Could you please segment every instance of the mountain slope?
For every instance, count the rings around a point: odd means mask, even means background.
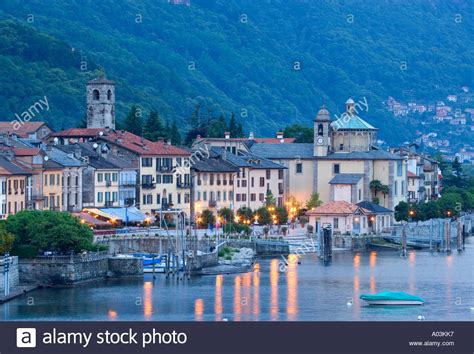
[[[380,128],[382,138],[394,143],[409,138],[412,132],[404,128],[383,109],[381,102],[390,94],[399,98],[435,98],[445,96],[451,89],[472,84],[473,48],[466,39],[472,36],[472,8],[467,1],[417,1],[413,2],[383,1],[307,1],[265,2],[234,0],[219,1],[191,0],[191,6],[176,6],[152,0],[116,1],[71,0],[66,3],[59,0],[39,1],[6,0],[0,4],[0,17],[15,19],[34,29],[41,37],[45,32],[75,49],[74,66],[65,68],[59,55],[56,61],[0,51],[3,69],[11,78],[20,75],[22,83],[4,82],[0,100],[0,114],[7,119],[15,112],[25,109],[25,92],[20,100],[14,94],[24,86],[39,88],[50,96],[53,103],[51,117],[55,127],[75,125],[84,115],[84,82],[93,73],[80,71],[81,53],[91,71],[100,65],[106,70],[108,77],[117,81],[118,115],[124,117],[131,103],[138,103],[146,109],[156,108],[166,119],[178,119],[184,127],[197,102],[202,107],[201,113],[214,116],[234,111],[248,130],[269,134],[292,122],[310,124],[320,105],[324,102],[333,114],[341,113],[346,97],[367,98],[370,111],[361,113],[370,123]],[[71,49],[64,48],[65,57],[71,56]],[[10,70],[11,61],[16,65]]]

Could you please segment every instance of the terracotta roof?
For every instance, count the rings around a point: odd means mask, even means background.
[[[407,172],[407,176],[413,178],[419,178],[421,177],[412,172],[408,171]]]
[[[52,134],[52,136],[65,138],[66,137],[94,137],[98,135],[100,131],[102,131],[105,129],[97,128],[72,128],[58,132]]]
[[[30,175],[33,173],[27,167],[22,165],[16,161],[7,159],[6,157],[0,156],[0,174],[5,175]]]
[[[190,152],[182,148],[171,145],[169,145],[163,141],[153,142],[131,133],[123,130],[117,131],[98,128],[87,128],[81,129],[77,128],[74,128],[55,133],[52,136],[67,138],[81,138],[92,138],[94,137],[111,143],[140,155],[156,155],[191,156]],[[98,134],[103,131],[103,135]]]
[[[277,144],[284,144],[295,143],[293,142],[297,139],[293,138],[283,138],[283,142],[281,142],[281,139],[275,138],[254,138],[253,140],[258,143]]]
[[[359,209],[365,214],[371,212],[368,210],[360,207],[354,204],[350,203],[346,201],[332,201],[315,208],[307,212],[307,215],[325,215],[329,214],[334,215],[344,215],[353,214]]]
[[[16,156],[33,156],[38,155],[41,151],[41,149],[39,148],[13,148],[13,151]]]
[[[28,137],[28,134],[36,132],[39,129],[44,125],[46,125],[46,123],[41,121],[35,122],[26,122],[21,125],[20,128],[15,130],[13,127],[12,122],[8,121],[4,121],[0,122],[0,133],[13,134],[14,134],[20,137]]]

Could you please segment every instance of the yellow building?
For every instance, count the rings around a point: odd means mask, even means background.
[[[63,167],[59,164],[53,161],[49,160],[45,162],[42,180],[43,180],[42,194],[43,196],[43,210],[47,210],[64,211],[63,203],[62,199],[63,189]]]
[[[0,156],[0,175],[5,182],[5,214],[6,216],[11,215],[26,209],[27,193],[27,185],[31,177],[31,171],[13,159],[10,159],[4,156]]]
[[[285,197],[293,197],[299,202],[304,203],[309,199],[312,193],[317,192],[323,202],[338,201],[345,201],[356,204],[362,201],[376,201],[382,206],[392,210],[401,201],[406,201],[407,189],[407,170],[404,158],[380,149],[376,146],[377,129],[372,126],[359,117],[358,113],[364,105],[360,100],[357,104],[350,98],[346,103],[346,111],[335,120],[331,119],[328,110],[323,106],[314,120],[314,144],[268,144],[262,143],[253,145],[250,149],[252,153],[272,160],[287,167],[284,178]],[[383,188],[372,188],[377,184]]]

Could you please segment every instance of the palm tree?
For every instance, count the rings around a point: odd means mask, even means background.
[[[381,191],[383,187],[382,183],[378,180],[372,180],[369,185],[369,187],[374,193],[374,197],[376,197],[377,196],[377,192]]]

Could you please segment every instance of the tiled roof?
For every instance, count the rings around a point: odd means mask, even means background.
[[[252,153],[240,152],[237,154],[233,154],[228,151],[225,155],[226,161],[238,167],[246,167],[254,169],[287,169],[283,166],[265,158]],[[211,147],[211,153],[217,155],[224,156],[224,149],[216,147]]]
[[[115,82],[104,77],[98,77],[96,78],[91,80],[86,83],[88,84],[106,84],[115,85]]]
[[[374,127],[355,114],[350,114],[346,113],[338,119],[330,124],[336,130],[378,130]]]
[[[330,154],[324,157],[318,157],[318,159],[341,160],[403,160],[403,157],[399,156],[400,155],[393,154],[383,150],[374,149],[367,151],[356,151],[349,153],[341,153],[339,152]]]
[[[345,215],[354,214],[357,210],[361,210],[365,214],[370,213],[370,211],[366,209],[362,208],[357,205],[350,203],[346,201],[332,201],[315,208],[307,212],[307,215]]]
[[[254,144],[249,151],[254,154],[260,156],[270,159],[293,159],[298,158],[305,159],[314,158],[314,148],[313,144],[309,143],[278,144],[273,144],[262,143],[258,144]]]
[[[0,156],[0,170],[2,170],[0,174],[17,175],[28,175],[32,174],[32,171],[31,171],[26,167],[18,163],[13,160],[10,160],[3,156]]]
[[[410,178],[421,178],[421,177],[412,172],[408,171],[407,172],[407,176]]]
[[[38,155],[41,151],[41,149],[39,148],[13,148],[13,151],[16,156],[33,156]]]
[[[392,210],[389,209],[381,206],[375,203],[374,203],[367,201],[363,201],[356,204],[357,205],[360,207],[370,211],[371,212],[376,214],[379,213],[392,213]]]
[[[131,133],[123,130],[118,131],[96,128],[89,128],[81,129],[73,128],[60,132],[54,133],[53,136],[65,138],[95,138],[100,140],[104,140],[140,155],[186,156],[190,156],[190,152],[185,149],[168,144],[162,141],[153,142]],[[103,134],[99,135],[101,131]]]
[[[62,169],[63,167],[62,165],[51,159],[47,159],[43,164],[44,169],[49,170],[53,170]]]
[[[53,147],[51,151],[51,159],[57,163],[58,163],[65,167],[78,167],[82,166],[82,162],[77,159],[73,157],[69,156],[69,154],[55,147]]]
[[[286,144],[295,143],[293,142],[297,139],[293,138],[283,138],[283,142],[281,142],[281,139],[275,138],[254,138],[253,140],[258,143],[277,144]]]
[[[34,133],[44,125],[46,125],[46,123],[41,121],[35,122],[26,122],[21,125],[20,128],[15,130],[13,127],[12,122],[8,121],[3,121],[1,122],[0,123],[0,133],[9,134],[14,134],[20,137],[27,137],[29,133]]]
[[[329,182],[329,184],[356,184],[362,179],[364,175],[362,174],[349,174],[339,173],[334,176]]]
[[[226,161],[219,158],[211,158],[204,159],[196,162],[197,163],[192,164],[191,168],[199,172],[229,172],[231,173],[238,172],[238,167]]]

